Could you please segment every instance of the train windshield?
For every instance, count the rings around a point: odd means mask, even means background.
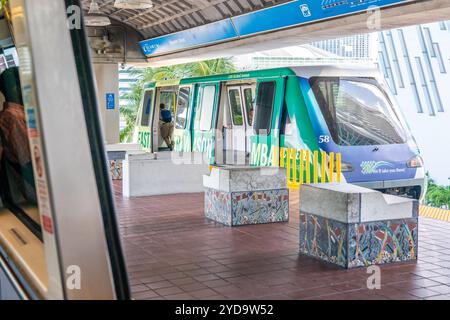
[[[376,80],[372,78],[365,78],[318,77],[310,79],[310,83],[333,139],[338,144],[344,146],[373,145],[400,144],[406,142],[406,134],[401,124],[399,119],[385,93]]]

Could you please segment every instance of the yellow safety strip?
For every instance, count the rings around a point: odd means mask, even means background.
[[[439,220],[443,221],[450,222],[450,210],[448,210],[437,208],[426,206],[420,206],[419,211],[419,216]]]

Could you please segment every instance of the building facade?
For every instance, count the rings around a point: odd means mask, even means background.
[[[378,55],[379,67],[398,102],[418,143],[428,171],[433,179],[440,184],[450,185],[450,85],[450,22],[447,21],[380,32],[378,36]]]

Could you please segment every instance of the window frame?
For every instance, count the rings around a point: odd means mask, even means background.
[[[215,105],[216,107],[217,93],[217,85],[215,84],[204,84],[206,85],[201,85],[198,90],[199,90],[198,95],[198,101],[196,110],[196,114],[194,124],[194,129],[199,131],[206,132],[210,131],[213,127],[212,122],[213,124]],[[202,124],[203,104],[204,92],[206,87],[210,87],[214,88],[214,92],[212,106],[211,114],[209,124],[209,129],[202,129]],[[198,128],[197,126],[196,128],[197,124],[198,122]]]
[[[257,88],[255,100],[255,109],[252,128],[253,128],[253,132],[255,135],[264,136],[269,136],[271,132],[272,128],[272,120],[275,107],[276,98],[277,90],[277,82],[274,78],[274,80],[265,80],[261,81],[257,84]],[[262,134],[257,131],[262,129],[256,129],[256,121],[258,118],[259,112],[258,99],[260,91],[260,86],[265,83],[272,83],[274,86],[272,105],[270,115],[270,124],[268,129],[266,133]]]
[[[289,136],[293,136],[295,130],[294,123],[292,119],[294,115],[291,116],[288,109],[287,104],[284,100],[284,102],[282,107],[281,116],[280,131],[280,135]],[[288,125],[287,121],[289,118],[289,125]],[[289,126],[289,130],[287,129],[288,127]]]
[[[245,127],[246,123],[245,114],[244,116],[242,102],[241,87],[237,86],[238,87],[228,87],[227,90],[227,96],[230,112],[233,127]],[[242,123],[240,124],[236,124],[235,121],[233,109],[231,101],[230,93],[231,91],[235,91],[238,93],[239,97],[239,104],[241,115]]]
[[[396,118],[396,119],[400,125],[404,135],[404,142],[398,143],[394,143],[396,145],[401,144],[407,143],[408,137],[407,127],[406,129],[403,125],[403,122],[397,111],[394,103],[385,89],[376,77],[370,77],[334,76],[314,76],[316,77],[311,77],[308,81],[320,111],[323,117],[325,117],[321,104],[319,101],[313,86],[315,83],[321,80],[324,81],[328,81],[337,79],[352,82],[359,82],[372,85],[381,91],[390,109]],[[338,132],[333,133],[334,129],[332,130],[330,127],[327,119],[325,119],[325,123],[326,127],[329,132],[331,138],[335,144],[341,147],[369,146],[373,145],[344,145],[340,143],[340,137]],[[385,144],[388,145],[394,145],[392,144]],[[380,143],[375,145],[381,145]],[[333,135],[336,134],[336,137]],[[337,136],[338,142],[336,139]]]
[[[191,102],[192,94],[192,90],[191,86],[183,86],[179,88],[177,98],[175,114],[175,119],[174,123],[175,125],[175,129],[182,130],[186,130],[188,125],[190,116],[190,112],[192,105],[192,100]],[[184,89],[188,89],[189,91],[187,102],[185,123],[183,127],[179,127],[177,126],[178,122],[178,100],[180,97],[180,91]]]
[[[252,128],[253,126],[255,115],[255,110],[256,106],[253,106],[254,102],[256,104],[255,98],[253,96],[253,91],[251,86],[245,86],[243,87],[242,88],[242,99],[244,103],[244,107],[246,122],[248,128]],[[250,91],[251,97],[251,102],[250,102],[253,107],[253,116],[251,120],[251,124],[249,121],[249,113],[246,96],[245,93],[246,91]]]
[[[142,104],[142,109],[140,114],[139,123],[139,127],[150,127],[150,121],[152,117],[152,106],[154,105],[155,95],[155,89],[153,88],[144,91],[143,99]],[[146,125],[143,124],[144,113],[145,113],[147,107],[149,102],[150,102],[150,109],[148,115],[148,120]],[[151,95],[146,104],[146,97],[149,92]]]

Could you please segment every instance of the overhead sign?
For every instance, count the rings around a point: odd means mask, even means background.
[[[220,42],[225,40],[229,40],[237,37],[238,36],[232,24],[230,19],[227,19],[179,32],[143,41],[140,42],[141,48],[146,56],[150,56],[175,51],[182,49]]]
[[[247,36],[263,32],[272,31],[280,29],[337,17],[343,15],[367,10],[370,6],[375,6],[379,7],[406,2],[406,0],[298,0],[295,1],[246,14],[232,18],[234,24],[240,36]]]
[[[365,11],[373,7],[379,8],[402,3],[410,2],[414,0],[296,0],[290,2],[223,20],[214,23],[151,39],[140,42],[141,47],[145,55],[149,57],[178,51],[182,50],[254,35],[260,33],[268,32],[333,18],[344,15]]]

